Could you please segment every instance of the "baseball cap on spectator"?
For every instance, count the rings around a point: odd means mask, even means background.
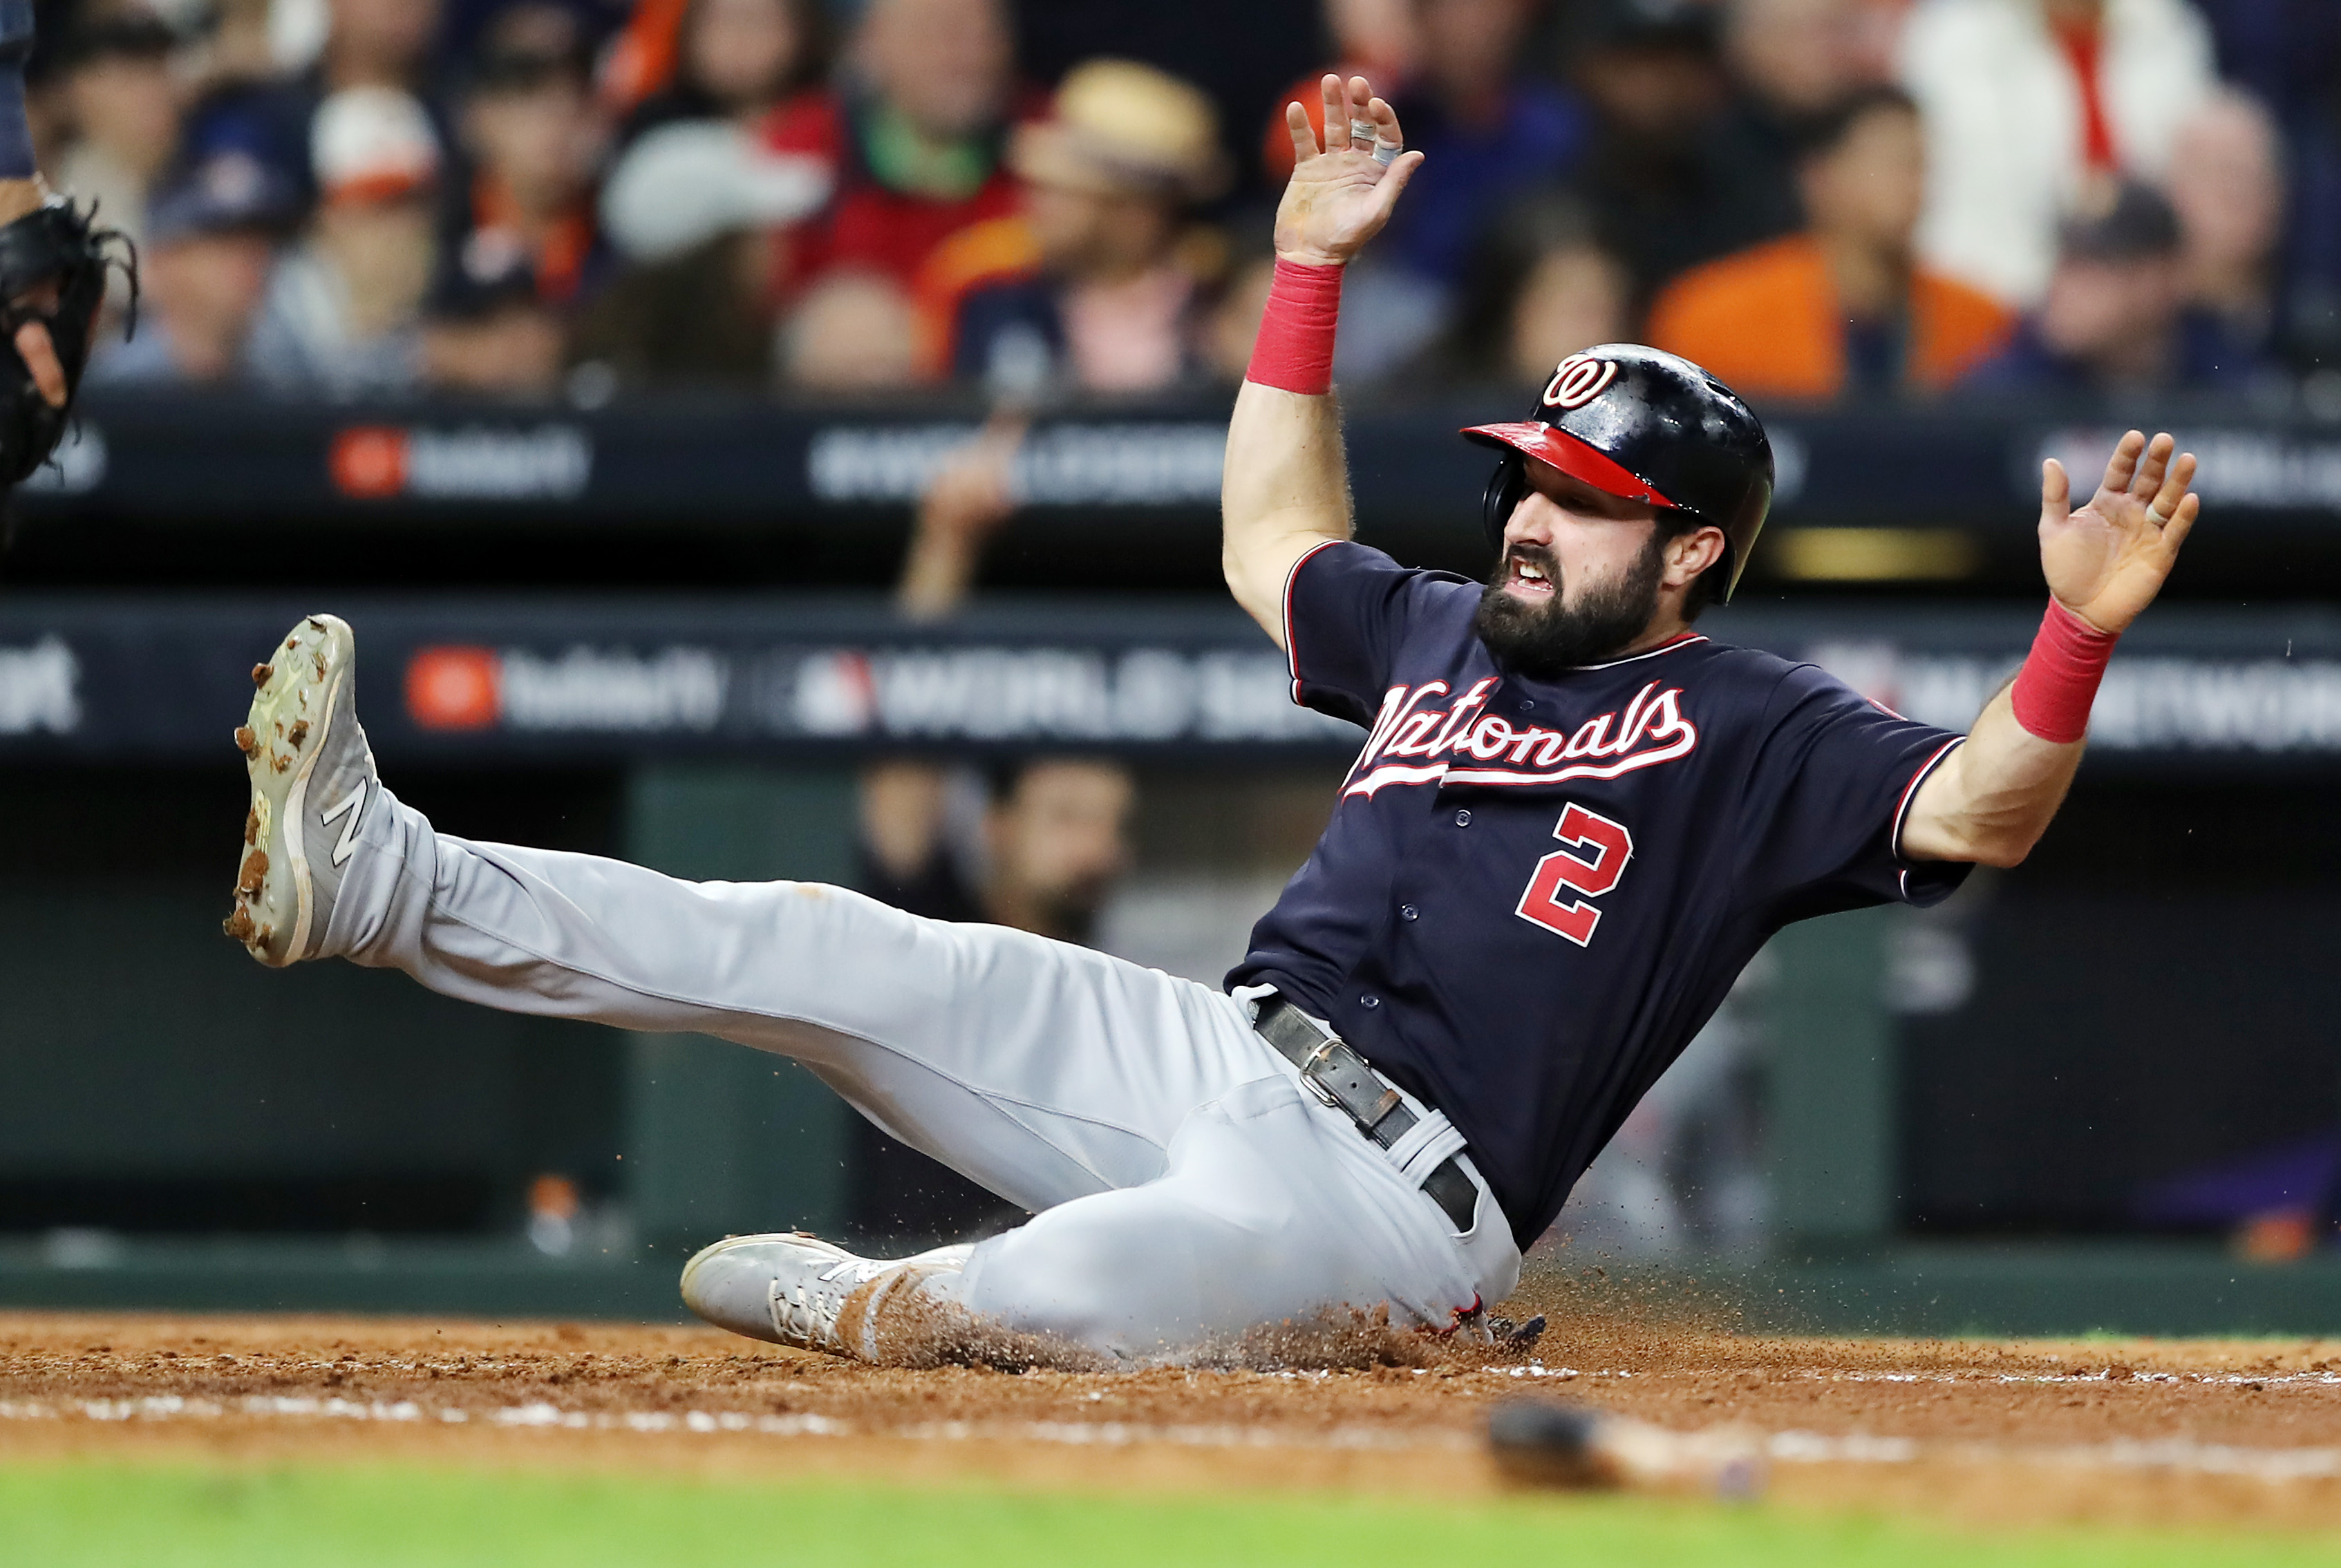
[[[426,111],[412,94],[388,86],[357,86],[334,93],[320,104],[311,125],[312,161],[320,193],[327,203],[385,201],[420,192],[434,182],[440,164],[439,139]]]
[[[2067,257],[2088,261],[2119,262],[2176,255],[2181,247],[2181,230],[2175,210],[2159,190],[2137,181],[2127,181],[2112,186],[2062,223],[2059,233],[2061,252]]]
[[[298,210],[299,195],[287,175],[248,153],[233,149],[218,152],[173,174],[157,190],[149,203],[147,232],[151,243],[168,243],[184,238],[241,231],[273,231],[289,227]]]
[[[604,231],[621,252],[635,262],[654,262],[682,254],[722,233],[746,229],[784,225],[807,215],[826,201],[832,186],[832,171],[821,161],[770,152],[727,122],[682,121],[652,130],[638,139],[613,172],[603,194],[602,215]]]
[[[1106,59],[1085,62],[1064,76],[1047,118],[1017,127],[1007,159],[1011,171],[1029,183],[1079,190],[1095,194],[1154,196],[1185,202],[1206,201],[1224,189],[1230,174],[1219,145],[1216,115],[1208,96],[1184,81],[1137,62]]]

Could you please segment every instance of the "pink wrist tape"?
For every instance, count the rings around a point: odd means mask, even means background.
[[[2092,628],[2052,597],[2029,653],[2011,689],[2013,714],[2023,729],[2050,743],[2072,743],[2085,738],[2091,705],[2118,636]]]
[[[1304,265],[1279,259],[1246,380],[1303,395],[1322,395],[1330,390],[1343,267],[1337,265]]]

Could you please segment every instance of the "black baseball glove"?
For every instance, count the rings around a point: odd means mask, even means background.
[[[19,483],[46,461],[63,436],[87,361],[110,268],[122,267],[131,287],[129,330],[134,330],[138,282],[135,246],[119,231],[94,227],[95,205],[83,211],[63,197],[52,197],[42,206],[0,227],[0,488]],[[15,339],[29,321],[44,324],[65,377],[66,396],[63,405],[52,404],[38,389]]]

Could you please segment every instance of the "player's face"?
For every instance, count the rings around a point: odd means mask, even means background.
[[[1483,595],[1476,621],[1480,637],[1501,660],[1532,675],[1599,660],[1633,643],[1651,624],[1665,569],[1652,507],[1600,491],[1543,462],[1529,462],[1529,488],[1505,530],[1505,552]]]
[[[1506,554],[1492,585],[1525,605],[1542,606],[1555,601],[1581,606],[1586,595],[1622,578],[1638,566],[1654,534],[1655,511],[1649,504],[1609,494],[1542,461],[1528,462],[1529,487],[1504,530]]]

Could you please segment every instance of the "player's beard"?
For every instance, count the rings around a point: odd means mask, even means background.
[[[1499,562],[1474,615],[1476,632],[1501,665],[1530,679],[1549,679],[1569,669],[1598,661],[1626,648],[1647,630],[1656,611],[1666,562],[1655,532],[1638,557],[1615,577],[1588,583],[1575,604],[1566,602],[1566,586],[1558,559],[1547,548],[1524,542],[1513,545]],[[1553,590],[1544,604],[1529,603],[1506,591],[1503,586],[1511,560],[1523,559],[1544,571]]]

